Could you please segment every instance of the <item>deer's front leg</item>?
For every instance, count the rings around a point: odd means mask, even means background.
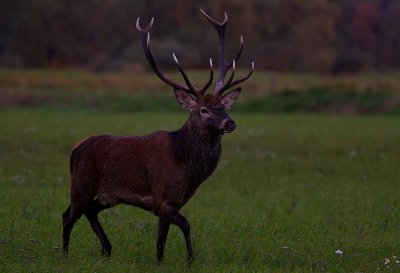
[[[157,258],[159,263],[162,263],[163,259],[164,248],[165,246],[168,233],[170,225],[170,223],[164,220],[160,217],[159,220],[158,232],[157,243]]]
[[[165,203],[160,206],[160,209],[159,214],[160,218],[169,223],[171,223],[179,227],[182,231],[184,235],[185,241],[186,242],[187,254],[188,254],[187,259],[189,263],[193,261],[194,261],[193,251],[190,236],[190,225],[186,218],[181,215],[178,211],[178,210],[168,204]]]

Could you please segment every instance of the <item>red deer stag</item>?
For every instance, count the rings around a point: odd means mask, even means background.
[[[243,50],[243,39],[241,38],[239,50],[232,61],[225,61],[225,30],[228,19],[227,14],[220,24],[201,10],[204,15],[217,30],[219,38],[219,76],[213,94],[205,94],[213,80],[213,66],[210,58],[210,76],[203,88],[195,88],[188,78],[183,68],[174,55],[174,60],[187,85],[182,85],[165,76],[158,68],[150,49],[150,30],[153,24],[154,17],[145,29],[141,29],[138,18],[136,24],[147,60],[157,76],[173,88],[177,101],[190,112],[190,116],[181,129],[172,132],[158,131],[145,136],[114,136],[104,135],[91,137],[78,144],[73,150],[70,159],[71,191],[71,204],[63,215],[63,250],[67,254],[70,234],[75,223],[84,213],[101,243],[101,254],[107,256],[111,255],[111,245],[98,219],[98,212],[121,203],[132,205],[152,212],[159,217],[157,244],[157,259],[162,262],[164,249],[170,224],[178,226],[184,234],[189,262],[194,259],[191,242],[189,222],[178,212],[192,196],[200,184],[209,177],[216,167],[221,155],[221,136],[234,130],[236,125],[226,112],[236,100],[241,89],[237,88],[223,96],[223,92],[247,80],[254,70],[254,62],[249,73],[241,79],[234,80],[235,64]],[[225,75],[231,70],[229,78],[225,81]]]

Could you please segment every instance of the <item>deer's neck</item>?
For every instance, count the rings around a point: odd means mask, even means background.
[[[205,127],[203,123],[197,122],[194,118],[190,117],[181,129],[177,131],[177,137],[176,139],[185,150],[181,152],[186,152],[191,155],[213,152],[220,149],[220,145],[221,135]]]
[[[204,126],[202,122],[198,122],[191,116],[180,130],[176,131],[175,146],[176,159],[190,171],[194,180],[200,179],[202,183],[215,169],[220,158],[221,152],[221,135],[216,132],[214,132]]]

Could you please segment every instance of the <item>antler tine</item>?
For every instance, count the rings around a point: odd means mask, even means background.
[[[247,75],[240,79],[232,81],[230,84],[223,85],[225,86],[220,90],[218,94],[220,95],[226,90],[230,88],[247,80],[251,76],[254,71],[255,67],[254,61],[253,60],[251,69]]]
[[[153,25],[154,21],[154,17],[153,16],[148,26],[144,29],[143,30],[140,26],[140,17],[138,17],[136,23],[136,27],[139,32],[144,33],[148,33],[151,28]]]
[[[197,98],[197,93],[193,90],[191,90],[190,86],[186,87],[181,85],[182,84],[177,83],[164,75],[163,74],[159,69],[151,53],[150,46],[150,30],[153,25],[154,20],[154,16],[152,19],[149,25],[144,29],[143,30],[140,26],[140,18],[139,16],[136,22],[136,28],[139,33],[145,55],[151,67],[157,76],[163,81],[174,88],[188,92],[196,96]],[[184,74],[185,83],[187,79],[186,74],[185,74],[181,72],[183,76]],[[178,62],[178,69],[180,65]]]
[[[228,17],[226,11],[224,14],[224,21],[222,23],[218,23],[216,20],[211,17],[202,9],[200,9],[200,10],[207,19],[214,25],[218,32],[221,28],[225,28],[226,25],[228,21]]]
[[[240,57],[243,50],[243,37],[241,34],[240,41],[240,45],[237,53],[234,59],[235,60],[232,60],[228,66],[228,69],[232,67],[233,63],[233,61],[237,62],[239,58]]]
[[[206,83],[204,87],[199,90],[200,94],[203,95],[204,95],[206,91],[212,83],[213,79],[213,67],[212,58],[210,58],[210,74],[208,82]]]
[[[188,77],[183,68],[180,64],[175,54],[173,52],[173,57],[176,64],[183,77],[185,82],[189,89],[189,92],[196,96],[197,96],[197,94],[196,90],[192,84],[191,83]]]
[[[221,90],[216,90],[215,93],[217,95],[222,95],[223,92],[229,88],[230,88],[230,86],[234,77],[236,68],[236,62],[234,58],[231,63],[232,69],[231,74],[228,80],[220,89]]]
[[[150,63],[148,51],[150,41],[150,37],[149,32],[153,25],[154,21],[154,17],[153,16],[149,24],[146,28],[142,29],[140,26],[140,17],[138,17],[136,23],[136,28],[140,36],[145,55]]]

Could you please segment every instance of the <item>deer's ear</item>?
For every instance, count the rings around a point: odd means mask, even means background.
[[[222,97],[221,102],[224,106],[227,111],[234,103],[239,95],[241,91],[241,89],[240,87],[228,93]]]
[[[192,110],[197,106],[197,101],[189,95],[184,91],[178,89],[174,89],[174,93],[177,100],[181,105],[182,107],[187,109]]]

